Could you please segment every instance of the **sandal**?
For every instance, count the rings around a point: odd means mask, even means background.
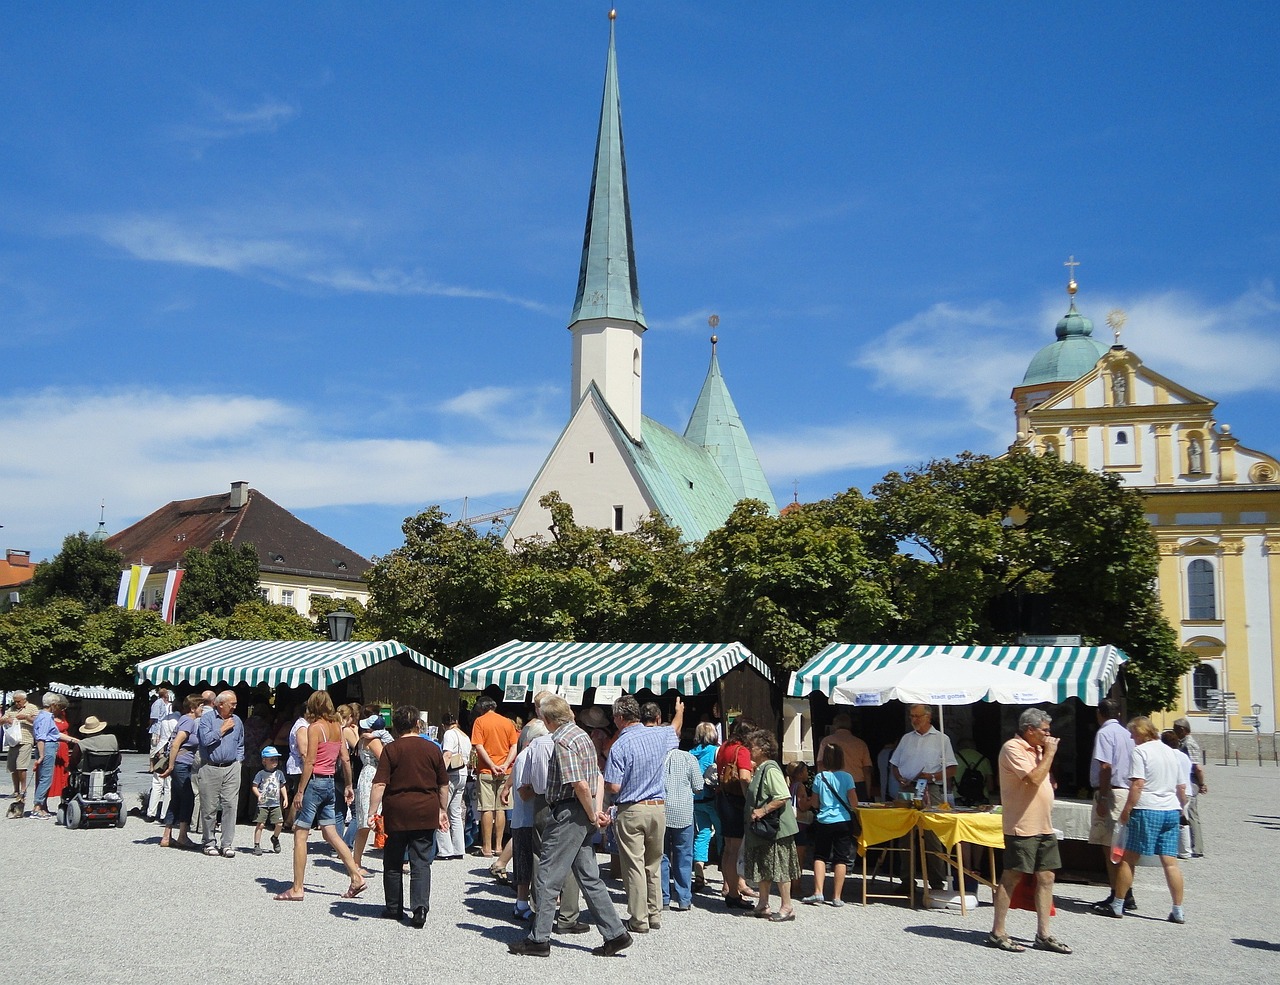
[[[289,889],[274,896],[273,899],[277,901],[303,902],[305,895],[300,893],[296,895]]]
[[[1037,934],[1032,947],[1037,950],[1049,951],[1060,954],[1069,954],[1073,953],[1071,948],[1059,941],[1053,936],[1041,936]]]
[[[1006,935],[1004,936],[999,936],[991,934],[985,939],[984,944],[989,947],[1012,953],[1020,953],[1026,950],[1024,946],[1014,941]]]
[[[753,906],[751,915],[756,918],[771,919],[775,915],[771,912],[767,906],[763,909]]]
[[[791,922],[796,919],[794,909],[788,910],[780,910],[770,915],[769,918],[770,922],[780,923],[781,922]]]
[[[348,889],[341,897],[344,899],[353,899],[358,897],[364,892],[368,885],[368,881],[361,881],[358,885],[352,884]]]

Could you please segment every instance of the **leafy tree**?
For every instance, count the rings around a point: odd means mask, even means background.
[[[230,615],[218,616],[205,613],[182,625],[188,644],[211,638],[238,640],[314,640],[324,638],[315,629],[313,622],[297,613],[292,607],[270,603],[257,598],[237,604]]]
[[[89,611],[98,611],[115,604],[124,559],[122,554],[82,531],[66,537],[58,554],[37,566],[27,601],[35,605],[42,605],[56,598],[72,599],[78,601]]]
[[[187,622],[202,615],[230,616],[239,604],[259,599],[259,562],[256,549],[248,543],[237,547],[226,541],[216,541],[205,551],[192,548],[184,554],[182,564],[186,571],[178,593],[176,613],[179,622]]]
[[[1021,454],[995,459],[967,454],[902,473],[891,473],[875,487],[873,527],[877,536],[904,547],[891,561],[889,588],[901,617],[891,631],[897,641],[928,643],[993,643],[1013,640],[1021,632],[1082,635],[1089,643],[1119,645],[1132,657],[1126,673],[1131,704],[1146,709],[1170,706],[1191,659],[1177,649],[1175,634],[1162,615],[1154,586],[1158,560],[1154,535],[1146,521],[1141,494],[1124,487],[1118,477],[1052,458]]]
[[[372,624],[366,616],[366,608],[359,600],[353,597],[338,598],[312,595],[311,600],[311,614],[313,618],[313,631],[320,639],[328,639],[328,628],[327,617],[330,613],[345,609],[356,617],[351,636],[351,640],[376,640],[381,638],[374,634]]]
[[[468,525],[452,526],[440,507],[432,507],[413,517],[407,518],[402,527],[406,543],[382,558],[375,558],[368,580],[371,597],[368,626],[377,638],[393,638],[450,666],[510,638],[508,617],[499,607],[513,560],[495,533],[480,534]]]
[[[855,490],[826,501],[794,508],[774,517],[760,501],[748,500],[739,503],[722,528],[711,532],[697,551],[702,563],[717,576],[714,626],[716,638],[742,640],[757,654],[784,672],[795,669],[831,641],[880,638],[898,615],[885,588],[886,565],[868,546],[862,529],[867,507]]]

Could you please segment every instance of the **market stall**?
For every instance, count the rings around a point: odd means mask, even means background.
[[[461,690],[491,690],[498,700],[522,701],[541,688],[554,688],[576,707],[610,703],[621,693],[637,694],[642,700],[659,699],[672,692],[687,698],[686,725],[691,726],[718,701],[723,718],[745,715],[763,727],[775,727],[778,716],[776,679],[768,667],[741,643],[622,643],[534,642],[513,640],[462,663],[455,668],[457,684]]]

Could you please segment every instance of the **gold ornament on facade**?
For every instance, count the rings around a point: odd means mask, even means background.
[[[1113,332],[1114,340],[1114,344],[1119,346],[1121,332],[1127,320],[1127,314],[1123,309],[1117,308],[1111,310],[1106,317],[1106,322]]]

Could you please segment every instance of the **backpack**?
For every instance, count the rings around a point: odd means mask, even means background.
[[[977,763],[966,764],[964,771],[956,787],[957,796],[968,806],[976,806],[986,802],[987,798],[986,787],[986,779],[980,768],[981,764],[987,761],[985,756],[980,754]]]

